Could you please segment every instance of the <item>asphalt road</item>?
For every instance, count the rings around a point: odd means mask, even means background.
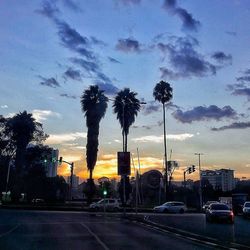
[[[205,214],[148,214],[150,220],[154,222],[169,226],[187,231],[193,233],[210,237],[218,239],[222,241],[233,242],[250,246],[250,219],[245,219],[241,216],[235,216],[235,220],[234,224],[220,223],[207,223],[205,219]]]
[[[48,249],[73,250],[82,249],[86,250],[91,249],[97,250],[102,249],[108,250],[109,249],[175,249],[173,250],[183,249],[187,250],[192,249],[212,249],[211,247],[199,244],[189,240],[170,234],[166,233],[132,222],[126,221],[117,217],[103,217],[102,215],[92,216],[87,213],[79,212],[34,211],[16,210],[10,210],[0,209],[0,250],[23,250],[32,249],[39,250]]]

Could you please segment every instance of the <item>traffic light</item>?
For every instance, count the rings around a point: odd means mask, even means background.
[[[195,165],[192,165],[192,172],[195,172]]]
[[[105,189],[103,189],[103,195],[105,198],[107,194],[107,190]]]
[[[44,163],[47,163],[47,158],[44,158],[43,162],[44,160]]]
[[[191,174],[192,172],[192,167],[189,167],[188,169],[188,173]]]

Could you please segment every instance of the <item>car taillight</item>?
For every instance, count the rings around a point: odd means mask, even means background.
[[[232,210],[230,213],[231,216],[234,216],[234,214]]]

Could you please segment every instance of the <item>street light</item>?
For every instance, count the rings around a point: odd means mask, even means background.
[[[201,178],[201,167],[200,160],[200,156],[204,154],[202,153],[196,153],[194,154],[198,156],[199,164],[199,191],[200,205],[200,209],[202,209],[202,193]]]

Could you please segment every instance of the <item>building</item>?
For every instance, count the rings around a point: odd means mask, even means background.
[[[77,176],[73,174],[72,179],[72,189],[77,189],[79,184],[79,176]],[[68,176],[66,177],[66,181],[70,186],[70,178],[72,177]]]
[[[46,153],[45,157],[46,159],[45,165],[46,175],[48,177],[56,177],[57,175],[58,160],[59,152],[59,151],[60,150],[51,148],[50,152]]]
[[[230,191],[234,189],[235,187],[234,170],[228,169],[221,169],[219,170],[202,170],[201,173],[201,181],[203,182],[207,180],[212,185],[215,190],[221,190],[224,192]]]

